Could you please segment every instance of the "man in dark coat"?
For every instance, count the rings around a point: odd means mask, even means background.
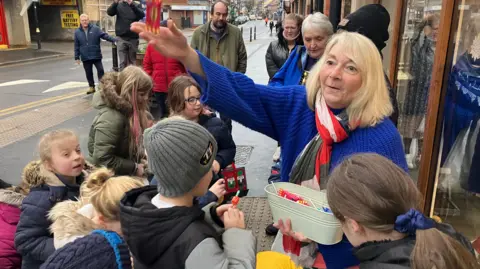
[[[98,81],[103,77],[104,73],[102,62],[101,46],[100,45],[102,39],[112,42],[116,42],[116,39],[103,32],[100,28],[95,25],[90,24],[88,15],[82,14],[80,17],[81,26],[75,31],[75,44],[74,48],[75,52],[75,61],[80,65],[80,59],[83,63],[83,65],[89,85],[89,89],[86,94],[91,94],[95,92],[95,83],[93,75],[93,64],[97,70],[98,77]]]
[[[127,65],[134,65],[136,60],[136,55],[139,43],[139,36],[130,30],[130,25],[134,22],[139,21],[145,17],[144,11],[132,0],[114,0],[107,10],[107,14],[110,16],[116,16],[115,33],[118,39],[118,52],[120,63],[119,67],[121,72]]]

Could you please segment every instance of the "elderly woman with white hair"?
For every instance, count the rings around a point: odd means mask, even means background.
[[[333,33],[333,27],[328,17],[321,13],[317,12],[306,17],[302,24],[301,32],[303,37],[304,46],[296,46],[294,50],[290,53],[289,57],[280,69],[271,79],[268,85],[272,86],[304,85],[310,70],[320,58],[323,54],[328,40]]]
[[[393,111],[383,74],[381,57],[376,47],[368,38],[356,33],[343,32],[332,37],[325,49],[323,56],[313,68],[305,86],[299,85],[276,87],[255,84],[253,80],[241,73],[235,73],[215,63],[189,47],[186,38],[169,19],[167,28],[162,27],[157,35],[147,31],[144,23],[133,23],[132,30],[140,33],[141,37],[154,44],[157,50],[168,57],[177,59],[185,65],[202,89],[201,101],[247,127],[281,142],[283,159],[281,175],[282,180],[304,185],[314,189],[324,189],[332,169],[348,156],[358,153],[376,153],[389,159],[406,171],[408,170],[399,133],[388,117]],[[352,252],[353,246],[345,239],[338,244],[329,246],[318,244],[318,249],[321,253],[328,268],[346,268],[359,264]],[[293,244],[283,244],[297,247],[285,249],[286,253],[299,254],[299,241],[306,240],[300,233],[291,231],[290,221],[278,223],[285,240]],[[321,53],[316,48],[316,55]]]

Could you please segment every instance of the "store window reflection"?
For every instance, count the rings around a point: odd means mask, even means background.
[[[422,155],[423,137],[425,126],[425,121],[430,82],[431,78],[437,38],[439,30],[441,1],[418,1],[410,0],[407,4],[405,23],[402,36],[401,51],[397,77],[397,98],[399,105],[399,113],[398,128],[403,139],[405,152],[407,161],[411,174],[414,179],[418,179],[418,166]]]
[[[440,159],[441,168],[438,172],[433,212],[444,221],[451,224],[471,240],[477,239],[480,233],[480,94],[480,5],[474,1],[465,1],[454,11],[458,13],[458,22],[453,23],[457,27],[450,43],[454,50],[452,62],[452,66],[448,68],[448,77],[444,107],[443,132]]]

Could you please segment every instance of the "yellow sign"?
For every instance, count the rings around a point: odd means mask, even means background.
[[[49,5],[66,6],[76,6],[76,0],[42,0],[41,3],[43,5]]]
[[[61,10],[61,22],[62,28],[78,28],[80,24],[80,22],[79,15],[77,10]]]

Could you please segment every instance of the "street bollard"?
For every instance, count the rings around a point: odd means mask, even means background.
[[[252,29],[250,26],[250,42],[252,42]]]
[[[256,40],[256,24],[254,27],[254,40]]]
[[[118,62],[117,47],[115,43],[112,43],[112,59],[113,67],[113,71],[118,72],[119,70],[118,66]]]

